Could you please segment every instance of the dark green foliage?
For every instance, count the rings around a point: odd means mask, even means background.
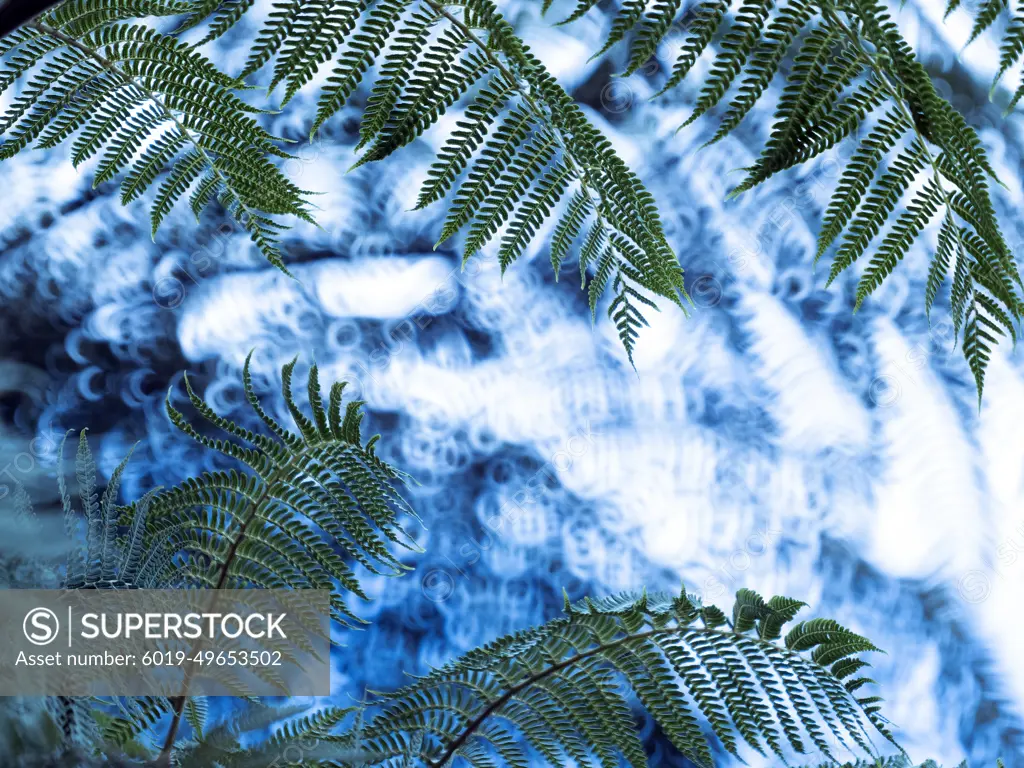
[[[1005,11],[1009,11],[1000,47],[1000,57],[999,68],[992,82],[991,90],[993,94],[1003,77],[1020,59],[1024,52],[1024,17],[1021,6],[1015,2],[1012,6],[1009,0],[983,0],[978,6],[970,36],[966,45],[970,45],[987,30],[995,25]],[[1006,109],[1007,113],[1011,112],[1024,95],[1024,82],[1014,92],[1010,102]],[[945,14],[947,18],[960,6],[959,0],[949,0]]]
[[[246,470],[207,473],[155,496],[147,511],[146,538],[154,543],[147,556],[160,563],[154,578],[161,584],[172,578],[185,585],[216,588],[326,588],[332,590],[332,618],[343,624],[358,620],[346,604],[346,592],[366,599],[349,562],[356,562],[374,573],[401,574],[406,568],[391,551],[392,545],[417,550],[401,525],[401,517],[417,518],[392,484],[404,476],[375,455],[372,439],[365,444],[360,434],[361,402],[353,401],[342,411],[343,382],[334,384],[326,408],[321,399],[316,365],[309,368],[308,393],[312,419],[297,407],[291,388],[295,360],[283,368],[284,401],[300,433],[288,431],[263,409],[253,389],[247,361],[242,378],[248,403],[273,437],[252,432],[219,416],[194,393],[186,376],[186,387],[191,404],[202,419],[236,440],[208,437],[168,402],[167,411],[173,423],[205,446],[237,460]]]
[[[167,414],[177,427],[207,447],[236,460],[243,469],[206,473],[167,490],[155,490],[125,508],[117,504],[120,479],[130,457],[118,464],[101,498],[96,491],[96,469],[84,430],[79,437],[76,466],[81,511],[76,512],[61,470],[57,478],[70,539],[82,543],[69,554],[63,584],[66,588],[256,588],[331,589],[332,619],[342,624],[360,621],[345,602],[349,594],[366,599],[351,563],[358,563],[373,572],[399,575],[408,569],[391,551],[392,547],[419,550],[401,525],[401,518],[418,519],[394,485],[405,476],[375,455],[376,437],[364,442],[360,433],[361,401],[352,401],[342,410],[344,382],[333,384],[327,405],[321,400],[316,365],[310,367],[307,387],[312,419],[300,410],[291,391],[295,360],[283,368],[284,399],[300,433],[290,432],[263,409],[253,389],[247,360],[243,375],[244,392],[252,408],[273,436],[255,433],[217,415],[185,382],[190,402],[202,419],[236,440],[209,437],[167,401]]]
[[[743,745],[764,755],[818,752],[831,756],[830,736],[845,746],[872,754],[869,730],[892,740],[873,696],[858,698],[856,692],[867,681],[853,674],[866,665],[858,654],[876,650],[870,642],[827,619],[815,619],[794,625],[780,643],[781,631],[805,604],[788,598],[763,599],[751,590],[740,590],[730,618],[717,608],[703,605],[691,595],[631,593],[566,605],[566,616],[480,647],[383,699],[381,712],[362,730],[362,744],[373,757],[366,763],[394,765],[399,758],[423,765],[525,766],[531,749],[551,765],[620,765],[645,766],[647,762],[622,681],[649,712],[675,747],[698,765],[711,766],[713,741],[737,756]],[[701,718],[709,722],[713,737],[701,729]]]
[[[272,216],[285,213],[309,220],[302,192],[284,179],[267,157],[286,156],[252,119],[250,108],[233,94],[245,79],[267,69],[272,93],[279,88],[285,104],[325,66],[331,67],[312,121],[311,136],[347,103],[368,72],[373,72],[372,89],[363,113],[356,166],[390,157],[432,127],[456,102],[467,102],[466,113],[438,154],[418,197],[420,208],[452,194],[451,206],[438,244],[465,230],[464,258],[469,258],[499,236],[496,252],[503,269],[518,260],[548,218],[560,216],[566,233],[580,213],[599,222],[609,246],[589,293],[593,305],[614,276],[647,304],[659,296],[684,307],[683,272],[665,236],[654,200],[576,104],[518,38],[491,0],[287,0],[276,4],[254,42],[244,70],[232,77],[218,72],[195,47],[182,44],[175,35],[141,32],[133,17],[181,16],[179,31],[200,27],[207,30],[199,45],[223,35],[246,15],[252,0],[195,1],[72,0],[10,37],[10,44],[29,50],[10,71],[8,86],[37,65],[50,73],[54,91],[42,107],[57,124],[37,145],[51,146],[85,124],[74,158],[78,163],[110,143],[96,176],[99,182],[127,171],[122,183],[124,202],[137,198],[169,169],[152,205],[154,231],[178,198],[190,191],[197,212],[219,195],[274,264],[284,269],[275,241],[282,224]],[[35,138],[32,124],[16,128],[4,151],[13,155]],[[584,195],[591,204],[560,213],[564,196]],[[635,321],[618,325],[631,359]],[[31,90],[21,100],[26,110],[44,95]],[[555,263],[561,263],[573,241],[563,238]],[[667,10],[649,34],[653,42]],[[86,118],[98,106],[103,117]]]
[[[552,765],[646,766],[649,762],[634,721],[634,705],[645,707],[674,747],[698,765],[711,767],[717,747],[739,756],[752,750],[769,759],[810,753],[836,760],[842,749],[873,756],[849,767],[910,768],[911,763],[876,754],[872,733],[896,746],[875,695],[864,695],[866,662],[860,655],[879,650],[869,641],[828,618],[793,623],[804,602],[741,589],[729,615],[687,593],[627,593],[565,605],[565,616],[481,646],[397,691],[351,706],[308,710],[305,705],[270,706],[256,701],[226,719],[211,723],[206,699],[183,696],[91,700],[51,697],[37,713],[46,741],[38,756],[57,764],[108,766],[180,766],[263,767],[285,754],[299,756],[305,766],[425,766],[523,767],[534,753]],[[345,591],[362,594],[346,560],[360,561],[370,569],[402,567],[384,547],[384,539],[397,542],[399,514],[411,514],[390,483],[401,474],[379,460],[360,438],[358,401],[342,409],[343,384],[336,384],[323,404],[315,365],[308,374],[309,415],[300,410],[290,389],[294,362],[283,368],[283,396],[299,432],[292,434],[266,413],[253,393],[247,363],[244,375],[246,398],[273,437],[255,433],[215,415],[185,381],[189,398],[200,417],[235,440],[208,438],[168,403],[171,420],[203,444],[240,461],[248,471],[205,475],[167,491],[154,490],[129,507],[117,506],[119,480],[129,459],[119,463],[101,496],[98,492],[95,465],[84,433],[79,437],[75,471],[82,514],[76,514],[63,480],[60,489],[68,532],[82,545],[68,558],[64,585],[71,588],[326,586],[335,594],[334,618],[344,623],[354,618],[340,601]],[[15,514],[28,522],[34,517],[26,494],[18,493]],[[160,730],[169,715],[174,723],[159,749]],[[189,724],[187,736],[177,736],[178,721]],[[257,733],[272,726],[274,735],[261,740]]]
[[[136,16],[181,14],[190,4],[152,0],[68,0],[15,31],[0,43],[6,66],[0,73],[0,94],[19,84],[24,85],[0,120],[0,159],[8,158],[32,145],[45,149],[69,142],[75,166],[97,156],[95,185],[121,177],[122,203],[128,204],[152,188],[151,221],[154,234],[174,205],[191,191],[190,203],[197,216],[216,196],[241,224],[271,263],[284,268],[276,244],[277,216],[296,216],[310,221],[304,192],[289,182],[268,157],[289,157],[255,119],[255,110],[235,94],[242,83],[220,72],[205,56],[173,37],[131,20]]]
[[[630,39],[626,75],[641,67],[674,25],[686,27],[684,46],[661,92],[681,83],[718,34],[719,40],[687,125],[715,108],[722,111],[711,142],[720,141],[734,130],[781,71],[785,81],[768,141],[730,196],[749,190],[784,170],[813,159],[860,131],[864,134],[834,192],[822,223],[816,260],[838,244],[828,280],[829,284],[872,250],[855,292],[856,309],[873,293],[935,221],[941,221],[934,262],[926,287],[926,307],[930,310],[944,281],[952,274],[951,307],[956,332],[963,328],[963,350],[981,397],[990,350],[1002,335],[1014,338],[1024,310],[1019,272],[997,222],[989,188],[997,180],[974,129],[939,94],[880,0],[785,0],[775,9],[771,0],[748,0],[728,17],[728,2],[705,2],[675,19],[676,4],[649,0],[624,6],[613,22],[608,43]],[[1024,53],[1024,23],[1013,21],[1003,53],[1003,72]],[[974,37],[992,23],[1005,0],[991,0],[980,7]],[[582,2],[573,18],[586,11]]]
[[[669,246],[653,198],[489,0],[287,0],[277,3],[253,43],[246,65],[236,76],[219,72],[197,49],[237,25],[252,6],[251,0],[70,0],[9,36],[1,48],[8,62],[0,90],[29,79],[0,122],[3,157],[29,146],[51,147],[71,139],[75,163],[99,154],[96,183],[121,177],[122,199],[127,204],[153,188],[153,231],[185,194],[197,214],[215,199],[222,201],[273,263],[284,269],[276,241],[285,215],[310,220],[304,193],[281,176],[273,159],[287,156],[257,122],[257,110],[236,96],[245,79],[264,71],[285,104],[325,66],[330,67],[311,126],[313,134],[346,105],[368,73],[374,73],[360,128],[358,165],[390,157],[431,128],[459,101],[468,109],[438,153],[419,195],[418,208],[452,196],[439,243],[465,231],[464,259],[497,240],[496,253],[503,270],[519,259],[550,217],[557,219],[550,251],[556,273],[584,229],[594,235],[581,243],[580,262],[591,309],[612,289],[609,311],[631,360],[644,306],[661,297],[686,308],[682,269]],[[711,143],[727,137],[743,120],[781,70],[787,78],[770,137],[733,195],[818,156],[864,128],[868,134],[828,208],[817,256],[840,242],[829,280],[877,247],[856,292],[857,307],[881,284],[936,218],[949,224],[925,293],[929,310],[949,272],[954,273],[951,306],[980,395],[991,346],[1021,317],[1020,278],[995,216],[988,189],[995,176],[975,133],[941,96],[879,0],[745,0],[733,10],[729,0],[708,0],[691,9],[679,0],[628,0],[620,5],[600,53],[629,40],[626,75],[641,69],[676,26],[685,26],[684,46],[662,90],[678,85],[713,44],[716,51],[687,124],[710,112],[720,112]],[[1000,77],[1024,51],[1024,23],[1016,16],[1007,26]],[[1007,0],[986,0],[979,8],[971,39],[996,22]],[[136,19],[177,16],[178,30],[165,35]],[[206,31],[196,45],[185,45],[177,36],[198,27]],[[562,23],[572,23],[596,4],[582,0]],[[898,215],[892,233],[881,232],[892,215]],[[926,193],[917,190],[927,175],[933,180]],[[977,242],[962,242],[965,229]]]
[[[322,400],[316,365],[310,367],[306,390],[311,413],[302,413],[291,390],[295,360],[282,370],[284,401],[299,433],[286,429],[263,408],[253,388],[247,359],[243,374],[244,392],[252,409],[271,435],[256,433],[217,415],[184,380],[189,400],[199,417],[224,435],[212,438],[167,401],[167,412],[173,424],[205,446],[236,460],[242,469],[207,473],[167,490],[155,489],[128,506],[118,505],[119,483],[131,455],[118,464],[101,496],[97,490],[96,466],[84,430],[79,437],[75,465],[79,502],[77,511],[61,468],[57,473],[66,531],[74,545],[51,585],[71,589],[251,588],[328,589],[331,593],[331,618],[342,626],[362,622],[349,606],[350,596],[366,599],[353,566],[357,563],[375,573],[399,575],[407,570],[391,549],[419,550],[402,528],[402,518],[418,519],[395,487],[406,476],[379,458],[373,450],[378,437],[365,441],[361,435],[361,401],[343,402],[344,382],[333,384],[327,403]],[[48,717],[63,735],[64,749],[100,743],[111,755],[125,750],[166,715],[189,722],[195,735],[202,735],[206,704],[199,697],[118,699],[97,710],[92,701],[56,697],[47,701]],[[238,748],[238,728],[224,725],[210,729],[201,743],[185,743],[190,755],[212,755]],[[294,739],[332,727],[343,715],[321,714],[294,732]],[[14,515],[30,523],[34,517],[26,493],[16,492]],[[246,748],[238,765],[255,765],[257,753]],[[269,710],[260,717],[272,717],[262,727],[288,714]],[[284,744],[273,740],[267,748]]]

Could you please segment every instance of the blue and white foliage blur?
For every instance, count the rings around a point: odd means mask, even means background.
[[[242,419],[241,365],[253,347],[264,395],[277,396],[279,367],[297,352],[318,363],[324,380],[346,378],[369,411],[368,433],[383,432],[383,456],[421,481],[409,498],[428,525],[419,542],[428,549],[411,577],[367,582],[378,598],[362,610],[371,628],[348,636],[333,679],[339,698],[390,686],[498,635],[551,618],[569,596],[637,587],[676,590],[680,583],[722,605],[739,586],[798,597],[889,651],[873,660],[898,740],[917,758],[1024,765],[1024,668],[1016,660],[1024,579],[1024,368],[1008,343],[994,351],[982,409],[943,306],[924,319],[927,238],[858,313],[852,314],[854,273],[824,291],[825,270],[812,271],[816,230],[849,146],[726,204],[730,171],[748,164],[768,125],[771,93],[732,137],[699,152],[715,125],[695,125],[676,134],[701,78],[653,102],[657,78],[614,79],[623,51],[586,63],[606,33],[599,12],[566,29],[538,19],[540,3],[510,0],[501,6],[536,53],[577,97],[656,196],[698,309],[688,321],[674,308],[651,314],[631,368],[604,313],[595,325],[569,269],[554,282],[542,237],[504,277],[486,251],[461,268],[457,241],[432,251],[442,209],[411,212],[437,130],[394,160],[343,173],[353,162],[358,113],[334,118],[311,144],[306,139],[314,92],[301,92],[284,113],[268,118],[269,131],[300,142],[283,169],[297,185],[317,192],[319,230],[305,223],[283,234],[282,250],[295,281],[268,265],[232,220],[175,211],[153,242],[144,201],[122,208],[111,185],[91,190],[88,169],[74,171],[63,150],[22,154],[0,166],[0,358],[2,483],[19,478],[41,503],[54,491],[46,475],[64,429],[88,427],[105,473],[139,440],[124,486],[128,498],[197,473],[216,460],[170,426],[162,398],[185,367],[221,415]],[[968,8],[942,23],[943,2],[910,0],[896,19],[943,91],[977,128],[1008,188],[997,195],[1005,233],[1015,251],[1024,246],[1024,189],[1021,177],[1024,117],[1002,118],[986,97],[997,59],[996,42],[982,38],[957,59],[970,31]],[[229,72],[240,68],[256,13],[209,52]]]

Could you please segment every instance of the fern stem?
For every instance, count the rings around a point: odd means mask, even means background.
[[[664,636],[681,635],[685,642],[687,633],[691,635],[733,637],[742,636],[754,643],[769,647],[775,652],[791,655],[806,660],[802,655],[757,637],[753,637],[730,631],[718,630],[688,625],[662,629],[653,629],[642,633],[628,634],[616,640],[599,645],[549,666],[529,676],[506,691],[487,705],[477,716],[467,723],[463,730],[445,748],[443,753],[435,760],[427,760],[427,768],[444,768],[477,730],[499,709],[520,693],[547,677],[581,662],[629,642]],[[863,711],[863,707],[854,696],[850,697]],[[726,620],[731,629],[732,624]]]
[[[240,544],[245,537],[248,524],[254,519],[259,508],[268,497],[271,484],[268,480],[259,499],[251,503],[247,514],[242,521],[237,535],[233,540],[226,554],[218,575],[218,579],[213,589],[214,599],[211,610],[216,607],[216,602],[219,598],[218,591],[222,589],[227,580],[229,569]],[[156,764],[170,766],[171,753],[176,739],[187,699],[194,668],[190,666],[186,670],[180,695],[172,700],[173,704],[172,719]],[[198,641],[190,650],[189,657],[194,656],[198,649]]]
[[[25,26],[57,39],[90,57],[113,74],[134,85],[172,122],[178,131],[196,150],[200,156],[226,188],[230,191],[230,185],[227,179],[215,164],[213,159],[188,128],[183,124],[179,118],[164,102],[157,93],[140,82],[137,78],[127,75],[112,61],[96,50],[58,29],[40,21],[32,21]],[[246,215],[252,217],[252,212],[239,195],[232,194]]]

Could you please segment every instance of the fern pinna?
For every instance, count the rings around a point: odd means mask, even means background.
[[[1018,65],[1024,53],[1024,8],[1018,3],[1012,3],[1008,0],[985,0],[977,6],[974,22],[965,47],[979,38],[985,31],[994,26],[1004,17],[1005,21],[1000,48],[999,67],[993,79],[989,96],[992,97],[1005,75]],[[1014,91],[1005,109],[1006,113],[1012,112],[1024,96],[1024,81]],[[945,12],[946,19],[961,7],[961,0],[948,0]]]
[[[794,625],[781,644],[775,641],[805,603],[777,596],[767,601],[751,590],[738,591],[731,618],[714,606],[706,606],[683,590],[679,595],[631,593],[566,605],[564,617],[492,642],[383,697],[382,711],[360,731],[367,764],[393,765],[398,757],[423,765],[526,766],[531,748],[550,765],[620,765],[620,759],[633,766],[647,765],[646,753],[636,729],[623,679],[675,747],[697,765],[712,766],[713,742],[737,757],[744,747],[780,757],[808,751],[832,756],[834,743],[875,755],[869,730],[893,741],[873,695],[857,698],[856,691],[869,680],[855,675],[867,665],[858,655],[877,648],[832,620],[816,619]],[[707,722],[711,733],[703,731],[699,717]]]
[[[356,166],[386,158],[424,133],[456,102],[468,95],[468,107],[438,153],[419,192],[417,209],[453,194],[438,244],[464,229],[463,259],[469,259],[502,231],[496,252],[503,270],[517,260],[562,200],[568,200],[555,227],[549,256],[556,274],[576,242],[582,239],[579,261],[592,313],[609,286],[614,296],[608,311],[631,360],[638,328],[645,323],[640,306],[654,307],[653,297],[664,297],[685,310],[683,272],[665,236],[653,198],[542,64],[524,45],[490,0],[341,0],[279,3],[257,38],[242,78],[270,65],[272,89],[281,85],[286,103],[330,59],[332,70],[321,92],[312,130],[316,131],[351,99],[367,70],[376,64],[377,75],[361,121],[359,148],[363,153]],[[203,13],[209,13],[211,35],[223,34],[253,2],[205,2],[193,17],[196,24]]]
[[[271,435],[256,433],[218,415],[193,390],[187,376],[184,382],[190,403],[200,418],[233,440],[210,437],[167,401],[167,412],[173,424],[202,444],[237,461],[242,468],[205,473],[168,490],[155,489],[126,508],[116,504],[120,482],[128,457],[114,471],[101,498],[97,493],[95,464],[84,432],[80,435],[75,465],[82,511],[75,511],[61,470],[58,475],[67,531],[80,545],[70,553],[61,583],[66,588],[328,589],[331,593],[331,618],[343,626],[362,622],[349,605],[351,596],[367,600],[352,565],[357,564],[374,573],[398,575],[408,570],[391,549],[419,549],[403,528],[403,519],[418,519],[396,487],[407,477],[375,454],[377,436],[364,441],[361,435],[362,401],[344,402],[344,382],[333,383],[326,404],[321,398],[317,366],[310,366],[307,383],[309,416],[300,409],[291,389],[295,360],[282,368],[284,402],[299,433],[284,428],[261,404],[255,392],[248,358],[243,371],[244,393],[252,410]],[[202,700],[183,695],[179,698],[149,697],[116,701],[117,715],[105,720],[102,739],[119,748],[170,712],[172,718],[163,753],[170,756],[182,716],[195,724],[201,720]],[[57,704],[60,722],[83,722],[82,702],[70,700]],[[18,494],[23,515],[32,515],[24,494]]]
[[[873,760],[846,764],[852,768],[912,768],[907,756],[882,757],[873,743],[872,732],[895,745],[876,696],[859,693],[870,681],[859,674],[869,665],[859,656],[877,650],[871,642],[829,619],[811,619],[789,627],[805,603],[739,590],[730,616],[683,590],[678,594],[627,593],[565,605],[565,616],[477,648],[393,693],[343,707],[249,702],[246,707],[212,723],[203,697],[143,697],[88,701],[55,696],[44,707],[61,734],[53,759],[82,766],[267,766],[289,751],[309,766],[527,766],[535,754],[551,765],[647,766],[647,752],[635,724],[634,703],[644,706],[673,745],[697,765],[712,766],[721,750],[738,757],[750,752],[791,760],[795,754],[825,755],[836,765],[840,750],[869,753]],[[310,460],[329,444],[392,477],[358,441],[358,404],[349,405],[347,427],[337,385],[326,410],[319,404],[315,369],[310,377],[313,420],[298,412],[300,436],[283,431],[255,405],[280,444],[224,421],[223,429],[257,447],[246,458],[264,491],[220,474],[205,475],[170,492],[155,490],[128,508],[115,505],[122,462],[100,500],[96,492],[95,467],[84,435],[80,436],[76,467],[84,516],[68,513],[69,528],[82,544],[81,554],[69,559],[67,587],[122,588],[208,585],[214,573],[229,573],[229,586],[280,586],[331,575],[344,590],[346,567],[312,564],[319,552],[325,560],[335,556],[320,546],[340,543],[334,524],[346,528],[365,554],[375,550],[365,530],[398,530],[368,513],[361,526],[313,488],[324,488],[335,500],[345,496]],[[348,508],[381,509],[368,495],[396,504],[389,482],[350,492]],[[301,485],[314,507],[329,510],[333,525],[284,488],[289,482]],[[269,542],[294,519],[305,527],[280,549]],[[348,466],[332,464],[340,482],[352,488],[362,485]],[[18,492],[16,515],[32,518],[31,504]],[[230,566],[235,561],[265,562],[266,572]],[[293,417],[297,409],[289,392],[290,369],[285,368],[285,392]],[[199,412],[218,423],[198,396],[189,396]],[[238,458],[234,444],[205,442]],[[391,560],[383,554],[369,558],[371,569]],[[186,738],[176,736],[181,719],[191,726]],[[66,510],[72,506],[65,486],[60,486]],[[171,730],[155,732],[171,714]],[[258,733],[272,726],[274,734],[261,740]],[[147,568],[146,562],[167,563],[167,568]],[[248,497],[235,506],[229,495]],[[340,548],[356,557],[352,543]],[[280,481],[267,480],[282,468]]]
[[[145,23],[129,20],[138,15],[178,15],[191,6],[188,2],[75,0],[43,13],[0,41],[6,66],[0,73],[0,93],[23,86],[0,119],[0,160],[11,157],[27,147],[51,148],[69,141],[72,158],[76,166],[98,155],[94,178],[95,185],[119,177],[122,203],[134,201],[155,186],[151,208],[153,234],[176,203],[186,195],[196,216],[217,198],[273,264],[284,268],[277,244],[278,216],[294,216],[311,221],[304,192],[288,181],[269,157],[289,157],[255,119],[258,111],[236,95],[242,83],[220,72],[211,61],[191,47]]]
[[[828,284],[874,249],[862,271],[854,294],[857,309],[891,273],[931,222],[940,223],[935,251],[926,286],[926,308],[929,312],[945,280],[951,277],[950,306],[956,335],[963,331],[963,350],[981,397],[991,346],[1004,334],[1014,339],[1024,308],[1019,290],[1024,288],[1012,254],[999,227],[990,194],[991,183],[999,183],[975,131],[939,93],[880,0],[786,0],[778,5],[765,0],[745,0],[730,18],[728,0],[708,0],[685,10],[674,0],[628,0],[613,19],[605,49],[631,36],[625,73],[632,73],[654,56],[669,33],[682,29],[682,50],[664,81],[662,92],[682,83],[705,52],[715,52],[686,126],[717,107],[719,124],[709,143],[720,141],[738,126],[791,56],[770,134],[758,158],[730,194],[735,196],[786,170],[817,157],[850,136],[862,133],[859,145],[840,178],[822,222],[815,260],[835,248]],[[579,0],[576,10],[563,23],[574,21],[595,5],[594,0]],[[888,231],[880,234],[902,199],[906,203]]]
[[[125,171],[122,200],[135,200],[169,168],[156,193],[152,215],[154,231],[178,199],[191,191],[192,208],[198,212],[218,195],[274,264],[283,267],[275,236],[282,224],[275,215],[287,214],[311,221],[303,192],[285,179],[270,159],[288,156],[254,119],[255,110],[234,93],[246,79],[267,68],[271,92],[280,87],[285,104],[329,61],[333,70],[322,89],[310,132],[314,134],[352,98],[368,70],[376,74],[360,125],[359,165],[388,157],[423,134],[455,103],[468,98],[466,112],[441,148],[420,191],[417,208],[451,197],[439,243],[464,230],[463,259],[468,259],[497,237],[497,256],[504,270],[521,256],[548,218],[560,214],[550,254],[555,271],[585,236],[580,263],[592,313],[607,289],[614,293],[609,311],[631,360],[644,307],[654,307],[654,297],[664,297],[685,310],[683,272],[666,238],[653,198],[489,0],[323,0],[279,2],[254,43],[245,69],[235,77],[220,73],[198,50],[229,30],[253,4],[252,0],[186,2],[182,1],[70,0],[10,35],[4,47],[10,61],[4,87],[37,70],[0,126],[9,136],[0,153],[8,157],[32,143],[50,148],[78,133],[72,148],[76,165],[107,146],[96,173],[97,184]],[[173,34],[161,34],[131,19],[144,16],[178,17],[182,22]],[[181,36],[202,25],[198,45],[185,45]]]

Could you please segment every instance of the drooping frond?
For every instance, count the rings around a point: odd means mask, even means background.
[[[869,254],[855,295],[858,308],[918,242],[927,241],[930,221],[943,221],[926,289],[925,305],[929,312],[950,269],[965,261],[954,277],[951,300],[955,326],[966,328],[963,349],[980,395],[990,348],[1003,335],[1015,336],[1014,326],[1024,317],[1019,270],[1002,234],[990,195],[990,183],[998,181],[977,134],[940,94],[880,0],[848,0],[839,4],[817,0],[784,0],[777,6],[765,0],[749,0],[729,15],[729,2],[703,2],[694,9],[680,9],[675,3],[649,0],[623,6],[613,24],[607,43],[626,41],[630,49],[625,74],[634,72],[659,51],[659,45],[676,27],[686,28],[681,53],[667,76],[661,93],[684,81],[700,56],[714,53],[686,125],[716,109],[721,112],[711,143],[722,140],[737,128],[775,78],[784,80],[769,136],[761,152],[729,196],[740,194],[797,165],[813,160],[855,134],[863,135],[835,189],[822,221],[815,261],[837,245],[828,283]],[[1002,56],[1003,72],[1024,54],[1024,22],[1013,20]],[[973,37],[992,24],[1006,0],[987,0],[980,6]],[[582,2],[573,18],[587,11]]]
[[[1007,72],[1017,64],[1024,52],[1024,11],[1018,3],[1012,3],[1008,0],[985,0],[977,5],[973,26],[965,48],[976,40],[999,20],[1004,11],[1010,11],[1000,45],[1000,54],[999,67],[991,85],[991,94],[995,92],[1000,82]],[[1024,95],[1024,82],[1015,91],[1006,109],[1007,113],[1011,112]],[[947,6],[946,15],[948,17],[959,5],[951,3]]]
[[[407,763],[416,765],[525,766],[532,750],[551,765],[648,765],[622,682],[633,692],[677,750],[698,765],[711,766],[714,741],[736,756],[744,746],[766,756],[816,752],[832,756],[833,743],[872,754],[870,730],[892,741],[874,697],[855,693],[868,681],[854,674],[867,665],[858,655],[875,649],[870,642],[827,618],[797,623],[779,643],[783,629],[805,604],[779,596],[766,601],[750,590],[740,590],[731,617],[689,595],[630,593],[566,606],[566,617],[497,640],[449,663],[382,700],[382,711],[362,730],[362,743],[372,756],[366,765]]]
[[[370,71],[374,77],[361,122],[358,165],[388,158],[436,125],[442,115],[457,104],[465,104],[463,116],[443,143],[421,189],[417,208],[451,197],[438,244],[465,231],[464,256],[468,258],[495,241],[499,263],[506,269],[525,253],[547,219],[558,216],[562,235],[551,255],[555,265],[565,260],[574,238],[564,237],[589,221],[599,222],[607,240],[614,234],[630,247],[609,250],[607,275],[595,275],[596,285],[607,288],[616,273],[648,302],[659,296],[684,307],[683,272],[667,241],[654,200],[577,105],[522,42],[491,0],[319,0],[277,3],[260,31],[241,78],[269,69],[272,89],[280,85],[286,102],[324,66],[332,68],[320,93],[312,130],[317,131],[345,105]],[[189,24],[199,24],[195,16],[205,12],[210,36],[221,35],[244,15],[248,3],[207,2],[194,9]],[[633,322],[621,338],[631,349]],[[654,31],[662,23],[651,18]]]
[[[122,203],[130,203],[152,189],[151,222],[154,235],[174,205],[193,190],[192,207],[197,213],[218,197],[272,263],[285,269],[273,233],[278,215],[310,220],[304,192],[286,179],[270,157],[289,157],[254,118],[254,109],[236,95],[241,82],[220,72],[207,58],[193,48],[132,18],[140,16],[182,14],[189,3],[148,1],[104,2],[97,0],[68,0],[18,29],[0,43],[6,66],[0,72],[0,94],[8,91],[17,83],[25,83],[0,118],[0,159],[8,158],[31,146],[47,149],[69,141],[75,165],[98,157],[94,184],[120,178]]]

